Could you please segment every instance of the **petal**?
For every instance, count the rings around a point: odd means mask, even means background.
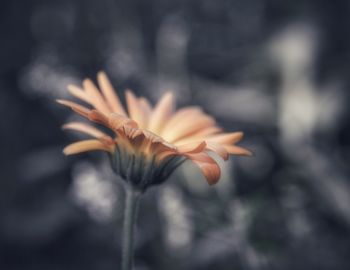
[[[180,153],[186,153],[190,154],[197,153],[204,151],[207,145],[206,146],[206,142],[202,141],[200,142],[198,142],[181,145],[177,147],[177,151]]]
[[[234,145],[227,145],[223,146],[225,147],[227,151],[231,154],[240,155],[249,156],[253,156],[253,153],[249,150],[242,147],[241,147]]]
[[[150,120],[150,118],[152,111],[152,107],[148,100],[146,98],[142,97],[141,96],[138,100],[143,112],[145,124],[145,128],[147,127]]]
[[[225,147],[220,144],[212,142],[207,142],[206,141],[207,145],[206,149],[214,152],[220,156],[225,160],[228,160],[229,156],[229,154]]]
[[[90,79],[85,79],[83,82],[83,86],[91,101],[91,104],[98,110],[106,114],[110,113],[112,112],[108,105],[95,85]]]
[[[180,155],[184,156],[187,154],[192,154],[199,153],[205,150],[206,146],[206,144],[203,140],[202,142],[198,142],[181,145],[176,148],[177,149],[171,148],[165,149],[163,152],[159,153],[157,158],[158,160],[162,160],[170,156]]]
[[[148,150],[150,154],[157,154],[159,153],[167,150],[176,151],[176,147],[168,143],[162,139],[162,138],[155,134],[149,131],[143,130],[143,132],[147,140],[151,141],[150,142]]]
[[[243,132],[233,132],[231,133],[224,133],[215,135],[208,137],[207,141],[210,141],[222,144],[230,144],[228,145],[234,144],[240,141],[243,137]]]
[[[90,140],[85,140],[73,143],[64,148],[63,152],[64,152],[65,155],[70,155],[85,152],[97,150],[108,151],[108,152],[111,151],[111,147],[109,147],[104,144],[101,141],[94,139]]]
[[[169,151],[173,153],[178,153],[175,146],[168,143],[158,136],[153,133],[146,130],[142,130],[135,128],[129,127],[125,127],[121,130],[125,130],[130,145],[134,148],[135,152],[141,152],[149,157],[157,156],[157,160],[160,160],[164,152]]]
[[[140,127],[141,128],[146,128],[147,122],[145,116],[145,112],[144,114],[143,108],[139,103],[138,99],[135,96],[130,90],[127,90],[126,93],[126,100],[129,114],[130,118],[136,121]]]
[[[110,127],[109,124],[109,117],[108,117],[104,114],[97,110],[92,110],[88,115],[88,119],[91,121],[104,125],[106,127]]]
[[[69,129],[79,131],[88,135],[92,136],[96,138],[106,137],[110,137],[108,135],[94,127],[90,125],[80,122],[70,122],[72,123],[68,123],[63,126],[64,129]]]
[[[188,136],[176,141],[175,144],[176,145],[177,145],[194,142],[202,140],[206,140],[207,142],[207,139],[206,139],[208,135],[211,135],[219,132],[223,130],[219,127],[215,126],[212,126],[207,128],[202,129],[197,132],[193,133]]]
[[[177,125],[175,129],[175,126],[171,133],[169,131],[165,136],[164,134],[164,138],[168,141],[172,143],[174,143],[179,140],[192,135],[199,131],[203,129],[209,128],[215,124],[215,120],[211,117],[207,116],[204,116],[200,117],[190,117],[187,119],[182,121],[181,125]]]
[[[68,90],[72,95],[85,102],[91,104],[90,98],[84,90],[79,87],[78,87],[74,85],[68,85]]]
[[[146,137],[143,131],[139,129],[134,129],[132,133],[128,134],[128,137],[131,144],[135,150],[135,151],[139,152],[143,151],[147,144],[148,146],[149,142],[149,141]]]
[[[139,103],[143,108],[145,112],[149,115],[152,111],[152,107],[148,100],[146,98],[142,97],[139,98]]]
[[[199,115],[203,113],[200,107],[196,106],[190,106],[179,109],[175,112],[169,121],[169,125],[171,126],[175,124],[176,123],[181,122],[181,120],[186,119],[188,116],[193,115]]]
[[[105,73],[105,72],[100,71],[97,76],[99,85],[106,100],[113,113],[117,113],[126,116],[126,113],[122,104],[117,94],[115,93],[117,93]]]
[[[174,108],[174,98],[173,93],[169,92],[163,95],[163,96],[157,104],[154,109],[150,117],[149,123],[147,128],[148,130],[157,134],[161,134],[161,131],[164,126],[171,116],[173,112]]]
[[[220,178],[221,172],[220,168],[216,161],[212,158],[206,153],[205,152],[201,152],[201,153],[194,154],[190,154],[186,155],[189,159],[199,167],[204,175],[209,185],[212,185],[218,182]]]
[[[106,125],[115,131],[120,128],[124,126],[128,126],[134,128],[138,128],[138,127],[137,123],[133,120],[129,118],[115,113],[111,113],[108,117],[108,125]]]
[[[200,115],[202,112],[200,108],[199,107],[191,106],[192,107],[187,107],[180,109],[174,113],[167,123],[165,125],[162,131],[161,135],[166,137],[168,135],[166,134],[172,133],[172,132],[176,126],[181,124],[182,121],[194,115]]]
[[[69,101],[65,100],[61,100],[59,99],[55,101],[58,102],[58,103],[71,108],[73,110],[83,116],[87,118],[91,110],[85,107],[74,102]]]

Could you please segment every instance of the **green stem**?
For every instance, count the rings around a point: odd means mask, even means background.
[[[135,221],[136,221],[140,192],[130,185],[128,183],[125,188],[126,192],[125,206],[124,215],[123,235],[122,260],[122,270],[131,270],[133,266],[133,244]]]

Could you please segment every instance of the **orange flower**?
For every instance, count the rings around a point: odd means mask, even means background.
[[[104,72],[98,72],[98,81],[99,88],[89,79],[84,80],[82,88],[69,84],[68,89],[71,94],[93,107],[92,109],[67,100],[58,100],[58,102],[69,107],[76,112],[91,121],[102,125],[113,131],[113,136],[107,134],[88,124],[76,122],[66,124],[63,128],[79,131],[92,137],[95,139],[84,140],[71,144],[64,149],[64,153],[68,155],[95,150],[103,150],[110,154],[112,166],[115,172],[138,188],[143,189],[150,185],[161,183],[184,161],[188,159],[198,165],[210,185],[214,184],[220,179],[220,169],[216,161],[208,155],[209,151],[215,152],[227,161],[229,154],[242,155],[251,155],[250,151],[236,145],[243,137],[243,132],[223,133],[212,117],[206,114],[198,107],[185,107],[176,111],[174,107],[174,98],[172,93],[166,93],[154,107],[144,97],[137,97],[130,91],[126,91],[127,112],[124,108],[113,87]]]

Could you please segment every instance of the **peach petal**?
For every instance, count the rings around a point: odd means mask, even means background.
[[[145,148],[148,143],[148,141],[144,134],[141,130],[137,130],[137,132],[134,132],[131,137],[130,140],[130,141],[133,146],[137,151],[142,152]]]
[[[180,109],[173,114],[169,120],[165,125],[162,131],[161,135],[163,136],[167,136],[167,134],[172,133],[175,128],[179,125],[181,125],[182,121],[187,119],[187,118],[192,116],[195,115],[200,115],[202,112],[200,108],[199,107],[191,106],[189,107],[187,107]]]
[[[195,133],[174,142],[175,145],[177,145],[189,143],[201,140],[206,140],[206,139],[208,136],[219,132],[223,130],[219,127],[215,126],[212,126],[207,128],[202,129]]]
[[[145,114],[141,106],[140,105],[138,100],[133,93],[129,90],[127,90],[126,93],[126,100],[129,114],[130,118],[137,122],[141,129],[142,128],[146,128],[147,122],[145,116]]]
[[[205,141],[201,141],[201,142],[188,143],[188,144],[181,145],[177,147],[177,151],[182,154],[183,153],[188,153],[190,154],[202,152],[206,147],[207,145]]]
[[[105,127],[109,127],[109,118],[104,114],[97,110],[92,110],[88,115],[88,119],[91,121],[104,125]]]
[[[100,71],[97,76],[99,85],[105,98],[105,99],[112,111],[112,112],[120,114],[126,117],[126,113],[122,104],[117,94],[115,93],[117,93],[112,85],[105,72]]]
[[[137,123],[133,120],[129,118],[115,113],[111,113],[110,115],[109,113],[108,121],[107,119],[108,124],[107,126],[111,128],[111,129],[115,131],[123,126],[129,126],[133,128],[138,128],[138,127]]]
[[[203,129],[209,128],[215,124],[215,122],[213,118],[208,116],[202,116],[204,117],[196,118],[189,118],[183,121],[182,121],[181,125],[180,125],[170,133],[168,133],[166,137],[164,134],[165,139],[170,142],[173,143],[188,136],[190,136],[199,131]]]
[[[214,152],[224,159],[224,160],[228,160],[229,156],[229,154],[225,147],[220,144],[212,142],[207,142],[206,141],[207,145],[206,149]]]
[[[161,153],[158,154],[158,160],[162,160],[170,156],[180,155],[184,156],[187,154],[192,154],[199,153],[205,150],[206,146],[206,144],[203,140],[202,142],[198,142],[181,145],[175,148],[169,147],[162,149]]]
[[[91,102],[91,103],[95,108],[103,113],[107,114],[112,112],[108,105],[95,85],[90,79],[86,79],[83,81],[83,85],[86,92],[90,98]]]
[[[145,129],[148,125],[150,120],[150,118],[152,111],[152,107],[148,100],[146,98],[142,97],[141,96],[138,100],[140,106],[143,113],[145,124]]]
[[[174,98],[173,93],[169,92],[163,95],[163,96],[157,104],[151,114],[148,126],[148,130],[157,134],[161,134],[161,131],[164,126],[169,119],[173,112],[174,108]]]
[[[158,162],[162,161],[167,158],[171,156],[175,156],[180,154],[176,151],[172,149],[165,149],[165,150],[158,154],[156,160]]]
[[[152,111],[152,107],[148,100],[146,98],[142,97],[139,98],[139,103],[142,107],[145,113],[149,116]]]
[[[202,152],[203,153],[191,154],[186,155],[188,158],[200,168],[207,181],[209,185],[213,185],[218,182],[220,178],[221,172],[220,168],[216,161],[212,158],[206,153]]]
[[[74,102],[69,101],[65,100],[61,100],[59,99],[55,101],[58,102],[58,103],[71,108],[73,110],[79,114],[87,118],[91,110],[85,107]]]
[[[92,136],[96,138],[106,137],[110,137],[108,135],[94,127],[90,125],[80,122],[70,122],[72,123],[68,123],[63,126],[64,129],[69,129],[79,131],[88,135]]]
[[[215,135],[208,137],[208,141],[210,141],[222,144],[234,144],[238,142],[242,139],[244,135],[243,132],[234,132],[230,133],[223,133]]]
[[[63,152],[64,152],[65,155],[69,155],[81,153],[85,152],[98,150],[107,151],[107,152],[111,151],[111,147],[109,147],[104,144],[101,141],[94,139],[90,140],[85,140],[73,143],[64,148]]]
[[[253,156],[253,153],[249,150],[242,147],[241,147],[234,145],[226,145],[223,147],[225,147],[227,151],[231,154],[247,156]]]
[[[83,101],[89,104],[91,104],[91,102],[90,98],[84,90],[79,87],[78,87],[74,85],[68,85],[67,88],[70,93],[74,96]]]

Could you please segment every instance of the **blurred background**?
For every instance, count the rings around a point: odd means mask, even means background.
[[[11,1],[1,1],[0,16],[0,145],[0,270],[118,269],[120,261],[120,239],[124,193],[108,165],[107,158],[102,152],[66,157],[60,152],[66,144],[78,139],[77,134],[62,131],[60,127],[66,121],[79,118],[53,101],[57,98],[67,98],[66,84],[79,84],[86,77],[96,78],[98,70],[106,70],[121,97],[127,87],[155,102],[162,93],[171,88],[176,93],[178,106],[197,104],[216,117],[221,126],[230,131],[244,130],[246,136],[241,145],[255,151],[255,158],[232,157],[223,167],[222,182],[209,188],[199,171],[190,164],[186,164],[172,176],[166,184],[152,189],[143,196],[138,223],[135,270],[210,269],[236,270],[243,269],[348,269],[350,262],[350,184],[349,180],[350,142],[349,106],[350,32],[350,1],[240,0],[151,0],[83,0],[39,0]]]

